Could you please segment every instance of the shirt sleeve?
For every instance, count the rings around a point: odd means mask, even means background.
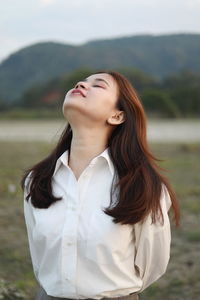
[[[24,215],[27,232],[29,247],[31,259],[33,267],[33,270],[36,277],[38,280],[38,275],[37,277],[38,271],[38,266],[37,257],[34,245],[33,238],[33,230],[35,223],[35,221],[33,213],[33,209],[30,198],[27,203],[26,197],[28,194],[28,185],[30,178],[31,177],[27,176],[24,187]]]
[[[151,221],[151,217],[150,214],[144,222],[135,224],[135,241],[136,245],[135,266],[142,281],[142,286],[140,292],[142,291],[154,282],[164,274],[166,270],[169,261],[170,253],[171,235],[170,224],[168,214],[169,209],[171,205],[171,200],[167,188],[163,185],[161,196],[161,207],[163,215],[163,223],[158,221],[154,225]]]

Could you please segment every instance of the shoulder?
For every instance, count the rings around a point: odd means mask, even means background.
[[[160,199],[160,203],[162,208],[163,209],[167,211],[169,211],[170,208],[172,203],[170,195],[168,190],[165,184],[162,184],[161,195]]]
[[[24,190],[26,193],[29,189],[32,178],[33,173],[32,175],[32,173],[34,172],[30,171],[26,177],[24,183]]]

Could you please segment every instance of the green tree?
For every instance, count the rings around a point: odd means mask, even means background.
[[[156,80],[150,75],[140,70],[132,68],[121,68],[117,70],[120,72],[129,79],[131,83],[135,88],[138,92],[140,92],[144,90],[144,89],[156,87],[157,83],[158,84]]]
[[[163,81],[163,89],[167,91],[173,101],[182,113],[182,115],[186,117],[189,116],[199,116],[200,114],[200,76],[190,71],[186,70],[180,73],[167,78]]]
[[[141,95],[141,99],[147,112],[153,113],[159,115],[161,115],[172,118],[176,118],[181,116],[180,110],[179,109],[167,93],[161,90],[155,89],[146,89]]]

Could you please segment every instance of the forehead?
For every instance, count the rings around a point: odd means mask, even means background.
[[[117,88],[117,84],[114,79],[110,74],[104,73],[99,73],[91,75],[86,78],[87,81],[92,81],[97,79],[101,79],[105,80],[108,84],[110,88],[114,88],[115,89]]]

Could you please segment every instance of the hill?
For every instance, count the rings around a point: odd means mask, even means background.
[[[79,46],[75,46],[66,44],[52,42],[40,43],[26,47],[12,54],[0,64],[0,99],[6,101],[14,102],[28,89],[37,84],[41,84],[47,82],[52,79],[63,75],[80,68],[91,68],[93,69],[131,67],[141,70],[158,79],[168,76],[169,74],[178,72],[182,70],[190,70],[196,73],[200,74],[200,34],[178,34],[174,35],[163,35],[159,36],[147,35],[142,35],[102,40],[94,40]]]

